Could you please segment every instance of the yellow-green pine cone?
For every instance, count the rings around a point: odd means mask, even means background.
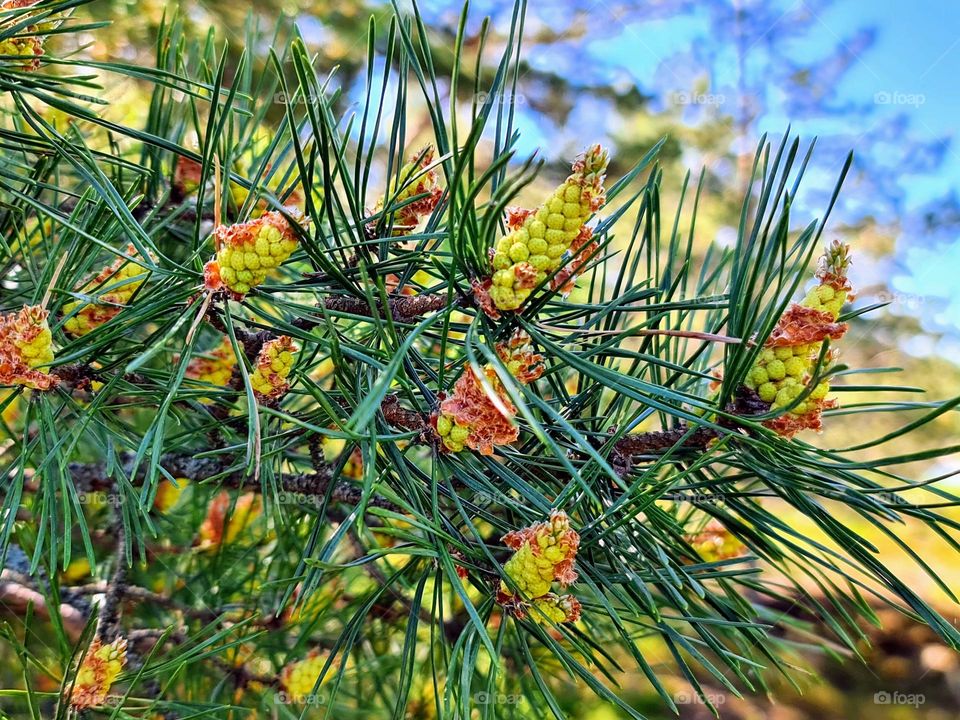
[[[460,452],[464,450],[466,446],[466,442],[470,434],[470,426],[459,423],[456,419],[449,415],[445,414],[440,414],[437,418],[437,432],[446,448],[452,452]]]
[[[393,188],[395,203],[399,204],[419,194],[417,191],[419,186],[419,182],[410,182],[414,177],[420,174],[422,170],[432,162],[433,153],[432,148],[428,148],[423,154],[422,159],[418,162],[416,156],[402,166],[393,184]],[[424,174],[431,186],[435,176],[429,172]],[[380,203],[382,207],[382,198]]]
[[[531,618],[539,622],[547,620],[555,624],[563,623],[566,619],[566,614],[564,610],[557,606],[557,604],[549,598],[539,598],[532,603]]]
[[[848,297],[848,291],[844,290],[838,290],[829,284],[821,284],[811,289],[807,294],[802,302],[803,305],[820,311],[829,313],[835,320],[839,317],[841,310]]]
[[[757,388],[758,395],[764,402],[771,403],[775,400],[778,390],[776,386],[773,382],[768,382],[761,385]]]
[[[820,280],[820,284],[809,291],[803,301],[802,305],[830,314],[834,320],[838,318],[843,305],[849,297],[850,286],[847,275],[850,263],[850,256],[849,247],[835,240],[826,250],[824,254],[820,259],[816,277]]]
[[[438,415],[436,425],[438,434],[442,437],[448,436],[453,428],[454,422],[448,415]]]
[[[126,662],[127,640],[120,636],[109,644],[104,644],[99,637],[94,639],[88,648],[78,669],[70,691],[69,704],[75,710],[83,710],[104,704],[112,686],[121,673]]]
[[[186,377],[201,382],[221,387],[226,387],[232,376],[237,361],[229,338],[223,338],[217,346],[205,354],[190,359],[186,372]]]
[[[205,266],[205,281],[207,289],[214,290],[225,288],[235,295],[241,297],[263,282],[269,272],[287,260],[297,247],[296,237],[291,226],[279,211],[271,211],[254,220],[229,226],[220,226],[213,231],[217,249],[216,257]]]
[[[23,70],[32,71],[40,68],[40,58],[44,55],[43,38],[39,36],[21,36],[0,40],[0,60],[11,58],[8,62],[19,67]],[[23,32],[35,32],[37,28],[31,25],[24,29]]]
[[[764,366],[757,364],[748,374],[745,383],[749,388],[755,390],[769,381],[769,377]]]
[[[805,381],[814,362],[808,355],[807,345],[796,348],[785,347],[764,350],[753,369],[749,373],[745,382],[748,387],[756,391],[761,400],[771,404],[771,409],[786,407],[795,401],[805,390]],[[801,414],[807,410],[806,403],[800,403],[790,411],[795,414]],[[800,347],[804,347],[804,354],[794,354]],[[789,353],[786,360],[781,358]]]
[[[307,699],[313,692],[322,671],[327,662],[327,658],[314,649],[305,659],[288,663],[281,672],[280,682],[283,689],[292,701],[301,702]],[[328,671],[321,685],[325,683],[333,673]]]
[[[524,598],[537,598],[549,592],[554,576],[554,563],[546,557],[535,555],[533,549],[529,543],[524,543],[504,565],[504,570],[511,579]],[[512,590],[504,583],[501,588],[502,592],[509,594]]]
[[[253,372],[250,376],[251,385],[258,399],[276,399],[283,395],[289,388],[287,380],[293,365],[293,353],[296,349],[289,336],[281,336],[264,344],[258,356]]]
[[[63,308],[63,315],[68,316],[63,325],[64,330],[75,337],[83,336],[116,316],[130,301],[133,296],[146,280],[147,270],[121,256],[113,263],[103,268],[100,273],[82,287],[79,293],[97,296],[97,301],[91,302],[76,300],[66,303]],[[137,252],[133,245],[129,245],[126,251],[132,258]]]
[[[199,162],[178,154],[174,165],[172,185],[174,195],[182,198],[187,196],[198,190],[202,176],[202,166]]]
[[[747,552],[747,547],[718,521],[713,520],[699,533],[686,536],[687,541],[696,553],[706,562],[714,562],[742,556]]]
[[[770,404],[772,410],[790,408],[787,412],[763,423],[781,435],[789,438],[804,429],[820,429],[822,409],[836,405],[826,399],[829,389],[828,381],[819,382],[801,402],[800,397],[805,394],[824,339],[840,340],[847,328],[846,324],[837,322],[843,306],[850,297],[850,287],[847,274],[850,262],[848,247],[834,241],[821,259],[816,276],[820,282],[808,292],[801,303],[794,303],[783,313],[756,362],[744,381],[745,386],[755,391],[761,400]]]
[[[52,336],[45,311],[35,311],[24,315],[24,329],[14,341],[14,343],[28,367],[38,370],[47,370],[54,359]]]
[[[576,622],[581,616],[581,604],[576,598],[570,595],[564,595],[560,596],[553,593],[550,593],[542,597],[535,599],[531,604],[530,616],[534,621],[542,623],[548,620],[555,624],[567,622]]]
[[[554,511],[548,522],[538,526],[534,534],[534,538],[541,555],[555,565],[571,560],[575,557],[579,544],[579,536],[571,529],[569,518],[564,512]]]
[[[423,218],[431,214],[436,207],[443,193],[436,170],[430,167],[434,157],[434,148],[429,146],[411,156],[410,161],[402,166],[391,185],[391,192],[377,200],[376,212],[382,212],[387,202],[393,207],[403,205],[393,212],[392,235],[398,237],[411,233]],[[413,197],[424,196],[417,200],[411,202]]]
[[[518,309],[527,299],[534,288],[560,267],[563,257],[579,234],[582,226],[603,204],[605,199],[603,181],[608,162],[608,154],[600,145],[594,145],[573,163],[572,173],[536,211],[526,216],[521,225],[513,230],[496,244],[492,258],[493,276],[489,295],[498,309],[506,311]]]
[[[496,351],[512,376],[521,383],[527,384],[541,377],[545,369],[542,356],[536,353],[530,338],[528,334],[518,329],[507,342],[496,343]]]
[[[803,377],[808,368],[808,364],[805,359],[797,356],[794,356],[783,363],[786,375],[790,377],[798,378],[798,379]]]
[[[796,400],[803,392],[805,388],[802,384],[796,382],[789,384],[784,383],[778,390],[774,401],[771,407],[774,409],[788,406]]]
[[[554,580],[564,585],[572,584],[577,578],[574,566],[580,540],[579,535],[571,528],[569,517],[562,510],[553,510],[547,522],[541,522],[520,530],[510,532],[502,537],[507,546],[515,550],[515,554],[504,566],[507,573],[529,597],[537,597],[547,591],[541,583]]]
[[[47,19],[46,21],[21,27],[17,31],[17,35],[0,41],[0,62],[16,66],[26,71],[38,70],[44,52],[43,45],[45,36],[39,33],[46,33],[56,27],[59,22],[55,19]],[[22,10],[22,13],[11,15],[8,11],[4,20],[4,25],[11,26],[21,23],[27,18],[35,15],[31,8],[40,0],[1,0],[0,11]]]
[[[828,393],[830,388],[829,381],[821,381],[811,392],[810,399],[817,401],[823,400]]]
[[[761,400],[771,404],[773,409],[784,407],[792,403],[804,390],[804,386],[810,375],[819,349],[819,343],[801,343],[796,345],[765,348],[743,383],[749,388],[756,391]],[[820,290],[829,290],[822,295],[833,299],[835,291],[831,286],[818,286],[809,294],[817,298]],[[802,414],[809,409],[805,401],[790,410],[794,414]],[[822,312],[827,311],[822,305],[815,307],[809,303],[809,295],[804,304]],[[822,399],[825,394],[813,399]]]
[[[47,373],[54,358],[52,336],[48,322],[48,311],[40,306],[24,306],[20,311],[0,315],[0,386],[22,385],[34,389],[46,390],[57,385],[60,378]]]

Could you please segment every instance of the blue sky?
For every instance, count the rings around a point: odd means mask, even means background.
[[[835,87],[835,104],[868,103],[876,116],[868,122],[856,112],[843,117],[825,113],[818,117],[795,117],[773,103],[759,120],[758,131],[779,134],[788,123],[803,137],[840,132],[855,140],[878,121],[900,116],[908,123],[912,135],[935,141],[944,148],[945,162],[938,174],[903,179],[911,208],[954,189],[960,176],[960,150],[953,146],[960,106],[957,82],[960,65],[960,4],[949,10],[946,0],[918,0],[907,5],[893,0],[840,0],[820,14],[811,9],[813,31],[806,37],[785,43],[778,51],[795,60],[817,62],[838,47],[848,49],[853,59]],[[684,15],[664,19],[638,20],[615,32],[608,29],[595,33],[585,46],[592,60],[629,74],[641,88],[650,89],[672,80],[680,87],[686,78],[706,72],[720,89],[735,82],[737,68],[733,41],[725,48],[711,33],[708,13],[698,8]],[[710,67],[695,65],[664,70],[672,57],[682,57],[690,48],[708,42],[717,46],[717,59]],[[788,12],[808,7],[804,2],[770,2],[779,6],[769,32],[778,31],[778,22],[787,22]],[[754,48],[752,72],[763,72],[771,58]],[[867,30],[875,31],[872,44],[861,51],[856,44],[857,35]],[[775,77],[767,90],[776,95]],[[556,60],[548,56],[539,64],[546,65]]]
[[[955,197],[960,180],[960,148],[956,137],[960,105],[957,83],[960,69],[960,4],[923,0],[906,4],[889,0],[841,0],[817,3],[788,0],[741,0],[748,7],[761,7],[759,26],[749,36],[744,70],[753,92],[763,93],[762,110],[751,131],[779,136],[788,124],[802,137],[825,137],[828,152],[816,157],[810,176],[824,188],[831,187],[846,149],[854,148],[859,156],[855,167],[870,177],[849,183],[844,196],[848,213],[874,215],[899,226],[897,252],[884,263],[870,263],[871,281],[887,281],[895,292],[912,300],[894,304],[890,311],[916,315],[927,330],[960,335],[960,295],[955,278],[960,269],[960,222],[930,228],[924,214]],[[596,5],[597,30],[590,32],[582,48],[611,83],[628,79],[655,98],[653,106],[668,109],[676,91],[688,91],[698,81],[736,103],[739,68],[736,42],[728,36],[718,36],[708,4],[691,3],[688,11],[668,17],[645,19],[642,12],[630,22],[619,25],[600,21],[607,3]],[[784,84],[791,62],[818,65],[837,52],[844,56],[842,69],[825,63],[826,95],[807,106],[791,97]],[[789,38],[789,24],[797,13],[807,18],[806,31]],[[531,142],[549,139],[541,123],[529,122]],[[545,69],[561,62],[555,54],[544,54],[532,61]],[[583,57],[573,60],[568,72],[582,72]],[[685,5],[681,0],[653,5]],[[735,112],[729,104],[719,112]]]
[[[906,112],[914,133],[928,138],[942,140],[947,148],[941,173],[920,178],[911,178],[910,199],[912,205],[943,194],[957,187],[960,176],[960,150],[956,146],[957,119],[960,114],[960,96],[957,91],[958,71],[960,67],[960,5],[946,0],[915,0],[907,4],[890,0],[845,0],[823,15],[824,35],[841,38],[855,32],[858,27],[874,27],[876,31],[875,44],[859,55],[836,90],[841,96],[868,100],[887,93],[895,101],[897,92],[905,104],[891,104],[879,109],[880,113]],[[856,118],[850,118],[851,127],[857,128]]]
[[[558,31],[552,43],[528,44],[525,59],[536,69],[564,75],[575,84],[634,86],[650,98],[653,111],[682,111],[684,120],[694,124],[707,113],[735,114],[742,101],[759,110],[748,132],[751,149],[764,131],[778,138],[789,124],[801,138],[819,137],[819,150],[808,174],[811,213],[819,212],[849,149],[856,150],[855,168],[845,187],[837,219],[872,216],[895,228],[898,247],[889,259],[861,264],[861,283],[884,282],[911,301],[893,303],[891,312],[915,315],[931,333],[949,333],[951,343],[960,340],[960,295],[955,277],[960,273],[960,139],[956,138],[960,105],[960,2],[942,0],[704,0],[530,0],[527,26],[531,37],[548,28]],[[562,125],[520,108],[521,154],[537,150],[548,156],[569,153],[588,129],[592,138],[616,134],[616,112],[582,93]],[[486,13],[494,14],[501,29],[508,28],[513,0],[473,0],[471,25]],[[421,4],[435,21],[454,26],[462,4],[448,0]],[[726,102],[676,106],[677,95],[705,86]],[[745,8],[753,19],[743,35],[745,45],[738,46],[731,7]],[[798,92],[793,69],[814,66],[809,98]],[[574,13],[586,10],[586,23]],[[700,159],[691,158],[692,171]]]

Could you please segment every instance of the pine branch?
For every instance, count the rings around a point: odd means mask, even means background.
[[[51,620],[51,613],[44,595],[35,589],[31,578],[4,568],[0,573],[0,605],[18,616],[26,616],[28,611],[45,620]],[[86,625],[87,619],[84,612],[68,602],[61,601],[56,612],[69,638],[74,642],[80,638]]]
[[[433,295],[400,296],[388,298],[389,313],[396,322],[409,322],[432,312],[448,308],[448,303],[446,295]],[[324,300],[324,307],[330,311],[359,316],[370,316],[373,312],[369,304],[363,300],[342,296],[336,296]],[[377,312],[383,313],[384,309],[382,303],[378,302]]]
[[[644,432],[626,435],[613,443],[610,458],[613,467],[624,477],[629,474],[638,457],[659,455],[674,449],[705,451],[710,443],[721,436],[720,432],[712,428],[699,426],[693,427],[681,423],[677,427],[665,430]],[[734,401],[727,405],[726,410],[730,416],[747,418],[769,412],[770,404],[764,402],[751,390],[741,387]],[[741,427],[734,418],[724,417],[719,420],[719,426],[734,431]]]
[[[429,442],[429,425],[428,418],[421,413],[404,408],[400,403],[399,397],[395,394],[388,394],[381,403],[381,411],[386,421],[390,424],[401,429],[419,433],[420,442]]]
[[[224,486],[238,490],[259,492],[263,489],[261,483],[252,476],[236,469],[232,460],[209,457],[198,457],[194,454],[180,453],[170,453],[162,457],[159,464],[171,477],[182,478],[199,483],[215,478]],[[331,502],[358,505],[363,499],[362,489],[347,481],[338,480],[334,475],[334,466],[329,464],[314,472],[280,476],[278,489],[282,492],[301,495],[307,498],[323,498],[329,493]],[[69,471],[77,488],[86,492],[101,491],[113,489],[114,479],[107,474],[105,463],[74,463],[69,464]],[[374,495],[367,499],[367,507],[389,509],[401,513],[403,508],[380,496]],[[128,453],[123,456],[123,465],[129,474],[135,457]],[[130,480],[135,484],[143,483],[145,470],[141,467],[140,471]]]

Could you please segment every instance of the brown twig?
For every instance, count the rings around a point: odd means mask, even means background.
[[[96,635],[103,643],[108,644],[114,641],[119,634],[122,609],[121,605],[127,588],[126,535],[119,509],[115,503],[114,510],[116,529],[116,540],[115,567],[99,609]]]
[[[32,607],[32,612],[39,617],[46,620],[51,620],[51,613],[43,594],[29,586],[29,578],[25,578],[8,570],[3,570],[0,574],[0,606],[18,615],[26,614],[28,608]],[[75,641],[79,639],[85,627],[87,618],[82,610],[67,603],[61,602],[57,611],[63,624],[64,629],[71,640]]]
[[[208,608],[194,608],[179,602],[169,596],[154,592],[142,587],[126,584],[124,591],[124,597],[127,601],[146,602],[160,606],[177,612],[185,616],[207,622],[211,622],[224,615]],[[97,582],[82,585],[70,586],[70,591],[77,595],[90,595],[105,594],[109,592],[111,585],[105,582]]]
[[[679,445],[681,449],[703,451],[711,441],[718,437],[718,433],[711,428],[702,427],[693,429],[686,425],[681,425],[675,428],[626,435],[614,443],[609,458],[612,466],[620,476],[626,476],[632,468],[636,457],[647,455],[660,455]]]
[[[704,451],[711,442],[722,435],[721,431],[707,427],[694,427],[684,424],[671,429],[626,435],[615,442],[609,458],[613,466],[622,477],[630,473],[636,457],[647,455],[658,455],[670,450],[679,445],[679,449]],[[754,416],[769,411],[769,404],[763,402],[752,390],[742,387],[732,402],[728,403],[725,411],[734,417],[721,418],[717,423],[720,427],[733,431],[743,426],[734,418]]]
[[[445,308],[450,304],[447,294],[422,294],[413,296],[399,295],[389,296],[387,303],[391,317],[398,322],[409,322]],[[374,314],[374,309],[365,299],[342,295],[325,298],[323,305],[329,311],[361,316],[370,317]],[[242,346],[247,357],[251,359],[255,358],[264,344],[277,337],[277,333],[267,330],[253,332],[234,327],[235,336]],[[212,301],[205,317],[213,327],[224,334],[228,334],[225,323],[217,311],[216,303]],[[309,331],[320,323],[319,318],[298,318],[291,323],[299,329]],[[473,301],[470,294],[454,299],[453,306],[461,307]],[[382,315],[384,311],[383,304],[378,301],[375,310]]]
[[[429,313],[439,311],[449,306],[449,297],[445,294],[420,294],[409,296],[402,295],[389,297],[387,303],[391,317],[398,322],[408,322],[420,318]],[[324,307],[329,311],[368,317],[374,314],[370,304],[364,299],[340,295],[324,299]],[[384,314],[383,304],[378,301],[376,305],[377,313]],[[459,305],[455,299],[454,304]]]
[[[184,453],[170,453],[161,457],[160,466],[173,477],[184,478],[193,482],[201,482],[217,477],[224,485],[240,490],[259,492],[263,487],[254,477],[233,468],[232,460],[209,457],[198,457]],[[363,490],[354,484],[335,477],[333,466],[325,465],[319,471],[281,476],[279,490],[285,493],[304,496],[304,502],[330,495],[330,501],[356,505],[362,500]],[[107,475],[105,463],[70,463],[69,469],[77,489],[88,492],[110,490],[113,486],[113,479]],[[375,495],[367,499],[367,506],[390,509],[402,513],[402,508],[382,497]],[[127,454],[122,457],[128,475],[134,458],[131,454]],[[142,470],[131,480],[135,484],[143,483],[144,475]]]

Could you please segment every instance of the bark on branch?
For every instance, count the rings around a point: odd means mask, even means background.
[[[444,294],[421,294],[410,296],[393,296],[388,298],[388,307],[391,317],[398,322],[408,322],[418,319],[431,312],[442,310],[448,306],[448,296]],[[324,306],[329,311],[369,317],[373,314],[371,306],[366,300],[347,296],[336,296],[325,299]],[[377,312],[384,315],[385,309],[382,303],[377,302]]]
[[[173,477],[187,479],[193,482],[201,482],[218,476],[223,485],[240,490],[259,492],[263,485],[252,476],[232,468],[232,462],[212,457],[198,457],[184,453],[170,453],[161,457],[160,466]],[[325,497],[329,491],[331,502],[357,505],[362,499],[362,489],[352,483],[335,478],[333,466],[326,465],[314,472],[280,476],[280,488],[282,492],[317,498]],[[114,480],[107,475],[105,463],[70,463],[69,469],[77,488],[87,492],[112,490]],[[383,508],[401,512],[401,508],[387,499],[375,495],[367,499],[367,506]],[[142,484],[144,477],[142,469],[133,479],[134,484]],[[124,456],[124,462],[128,471],[132,468],[132,456]]]

